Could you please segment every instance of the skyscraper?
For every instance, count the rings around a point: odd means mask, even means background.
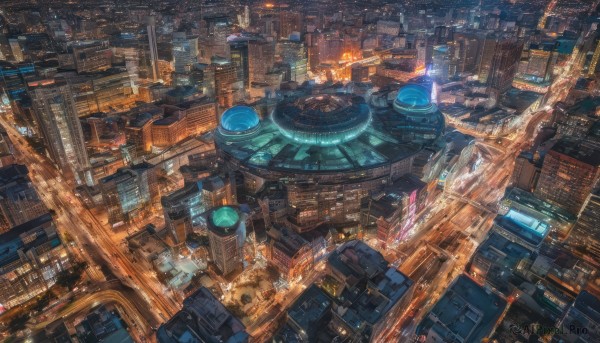
[[[579,252],[586,257],[586,260],[593,262],[599,266],[600,262],[600,188],[589,195],[584,208],[581,213],[567,240],[569,244],[575,246],[575,251]]]
[[[155,81],[159,78],[158,61],[158,56],[156,36],[155,17],[152,16],[148,18],[147,34],[148,34],[150,57],[150,64],[152,75],[153,80]]]
[[[86,183],[91,186],[94,182],[91,176],[89,162],[82,130],[71,91],[66,82],[58,81],[54,84],[36,87],[32,92],[32,96],[35,119],[41,134],[44,140],[47,152],[52,160],[61,171],[73,174],[75,181],[79,184]]]
[[[571,213],[577,215],[580,211],[586,201],[588,195],[597,183],[600,176],[600,150],[596,149],[584,142],[562,139],[554,145],[550,151],[546,154],[537,186],[535,190],[535,195],[542,199],[565,209]]]
[[[172,49],[174,64],[174,69],[175,73],[185,73],[190,71],[193,64],[197,62],[199,50],[198,49],[198,37],[187,37],[186,32],[173,32]]]
[[[243,253],[243,244],[246,236],[245,217],[238,209],[228,206],[223,206],[214,209],[209,212],[207,221],[208,225],[209,241],[211,257],[213,261],[223,275],[227,275],[237,269],[242,267]]]
[[[522,42],[509,40],[505,40],[498,43],[496,47],[490,68],[488,78],[488,85],[492,91],[497,92],[497,94],[501,94],[511,88],[514,77],[517,72],[522,50],[523,44]]]
[[[145,162],[128,167],[121,168],[115,173],[100,180],[99,184],[102,194],[103,200],[108,212],[109,223],[114,226],[118,224],[132,219],[140,215],[143,209],[149,207],[158,193],[154,168],[152,164]]]

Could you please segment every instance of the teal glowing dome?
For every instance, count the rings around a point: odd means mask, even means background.
[[[223,113],[220,123],[220,128],[226,131],[226,132],[235,134],[240,133],[247,132],[258,127],[260,121],[257,113],[253,108],[246,106],[234,106]]]
[[[345,96],[327,95],[317,95],[301,98],[293,102],[285,102],[278,105],[272,116],[272,120],[282,134],[296,143],[323,147],[333,146],[353,140],[364,132],[371,125],[371,113],[367,105],[362,98],[353,98]]]
[[[419,107],[425,107],[430,105],[430,95],[428,90],[422,86],[414,84],[410,84],[401,88],[398,93],[396,99],[397,102],[403,104],[404,106]]]
[[[240,217],[236,210],[233,208],[228,206],[224,206],[219,208],[212,212],[211,217],[212,224],[218,227],[223,228],[228,228],[233,226],[239,221]]]

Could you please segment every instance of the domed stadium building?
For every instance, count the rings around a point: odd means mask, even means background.
[[[342,223],[359,222],[361,200],[406,174],[413,173],[423,179],[428,179],[423,170],[432,170],[432,158],[441,154],[444,125],[443,116],[431,102],[428,90],[418,85],[408,85],[401,88],[386,108],[375,108],[366,103],[363,98],[344,94],[330,94],[312,95],[280,102],[269,116],[261,119],[251,107],[237,106],[224,112],[215,134],[215,142],[218,154],[230,167],[243,175],[245,191],[251,194],[259,192],[267,182],[281,182],[285,185],[291,223],[302,230],[323,222]]]

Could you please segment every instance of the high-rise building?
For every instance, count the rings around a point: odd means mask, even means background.
[[[567,242],[574,247],[576,252],[584,257],[588,261],[600,266],[600,187],[590,194],[586,201],[585,205],[575,225],[569,234]]]
[[[184,243],[188,233],[191,233],[194,226],[198,226],[200,221],[200,216],[205,210],[202,200],[202,182],[195,182],[193,183],[186,183],[182,188],[162,197],[161,202],[163,209],[166,226],[176,243]]]
[[[273,68],[275,55],[275,44],[271,42],[261,41],[250,41],[248,44],[248,70],[250,86],[253,83],[263,83],[267,81],[267,74]]]
[[[517,72],[521,55],[523,44],[522,42],[509,40],[504,40],[497,43],[488,76],[487,83],[491,90],[497,94],[501,94],[510,89],[514,78]]]
[[[98,41],[91,44],[83,44],[73,47],[73,53],[75,66],[78,73],[102,71],[110,68],[111,64],[112,52],[108,45],[108,41]]]
[[[597,296],[585,290],[579,293],[571,306],[566,310],[564,315],[557,325],[558,329],[551,342],[570,343],[588,343],[600,341],[600,300]]]
[[[14,152],[14,147],[5,129],[0,125],[0,167],[4,167],[15,163]]]
[[[62,172],[71,173],[78,184],[86,183],[90,185],[94,183],[89,172],[90,165],[81,126],[72,93],[68,84],[60,81],[53,84],[34,88],[31,94],[32,96],[35,119],[40,133],[44,140],[47,152],[52,160]]]
[[[99,185],[102,195],[103,200],[108,212],[109,223],[114,226],[130,220],[140,215],[142,211],[150,206],[158,194],[154,166],[146,162],[118,169],[116,173],[100,179]]]
[[[540,166],[534,161],[533,156],[529,153],[522,153],[515,159],[515,165],[512,176],[511,180],[511,184],[515,187],[525,190],[529,192],[535,188],[540,172]]]
[[[207,213],[207,219],[210,253],[213,262],[224,276],[243,267],[243,246],[246,236],[246,215],[236,208],[229,206],[222,206],[213,209]]]
[[[149,43],[150,57],[150,61],[151,75],[153,80],[155,81],[159,79],[158,58],[157,42],[156,37],[156,30],[155,17],[152,16],[148,18],[147,32],[148,36]]]
[[[69,255],[59,236],[53,223],[51,215],[46,213],[25,223],[19,225],[4,233],[0,234],[0,276],[0,304],[5,308],[11,308],[21,304],[38,295],[49,290],[56,282],[59,273],[70,268]]]
[[[300,42],[285,40],[277,42],[276,49],[276,55],[278,56],[278,60],[285,64],[289,65],[290,70],[289,77],[289,81],[295,81],[300,84],[304,82],[306,79],[308,65],[308,61],[305,48],[304,43]]]
[[[242,80],[245,88],[249,88],[249,46],[248,48],[249,42],[246,40],[234,40],[229,43],[230,45],[230,57],[231,63],[235,66],[236,72],[236,80]]]
[[[567,139],[561,139],[550,150],[545,157],[537,186],[534,193],[541,199],[565,209],[573,214],[578,215],[588,196],[597,183],[600,176],[600,150],[583,141],[575,141]]]
[[[0,168],[0,232],[6,231],[13,227],[29,221],[47,212],[47,208],[33,187],[28,176],[28,170],[26,166],[14,164]]]
[[[279,270],[281,277],[288,281],[298,280],[309,272],[314,265],[313,252],[309,242],[294,231],[286,227],[273,227],[267,233],[268,237],[267,254],[268,260]]]
[[[198,56],[199,52],[198,47],[198,37],[188,37],[185,32],[173,32],[172,47],[172,51],[174,63],[174,73],[183,73],[190,72],[193,64],[198,62]]]

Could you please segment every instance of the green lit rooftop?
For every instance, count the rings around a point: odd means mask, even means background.
[[[233,208],[228,206],[224,206],[219,208],[212,212],[211,217],[212,224],[218,227],[223,228],[228,228],[234,226],[238,222],[240,218],[238,212]]]

